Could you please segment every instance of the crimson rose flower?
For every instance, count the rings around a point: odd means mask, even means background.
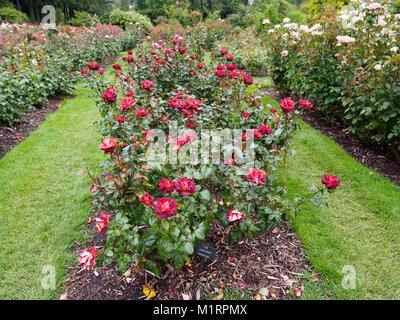
[[[98,70],[100,67],[98,63],[96,62],[89,62],[86,64],[89,69],[92,70]]]
[[[263,181],[267,176],[266,172],[260,169],[256,169],[252,168],[253,169],[249,169],[249,173],[246,176],[247,180],[251,182],[253,182],[259,185],[264,185],[264,183]]]
[[[182,47],[179,46],[178,48],[178,52],[182,54],[184,54],[186,51],[186,49]]]
[[[89,72],[85,69],[83,69],[81,73],[81,75],[87,75],[88,73]]]
[[[220,78],[224,78],[227,74],[226,71],[222,70],[216,70],[214,74],[216,76]]]
[[[116,70],[122,70],[122,68],[120,64],[114,64],[112,67]]]
[[[159,198],[154,206],[155,211],[155,215],[161,218],[168,218],[175,215],[178,209],[178,207],[175,200],[168,198]]]
[[[140,198],[140,200],[146,207],[153,206],[154,204],[154,200],[156,199],[149,194],[146,194],[144,195]]]
[[[154,86],[152,82],[148,80],[144,80],[143,82],[142,80],[142,84],[141,82],[143,88],[148,91],[150,91],[154,89]]]
[[[105,152],[106,154],[108,153],[113,154],[115,153],[115,149],[118,145],[118,139],[112,138],[104,138],[102,144],[99,145],[99,148]]]
[[[313,108],[313,104],[309,101],[308,100],[304,100],[300,99],[299,102],[299,108],[303,108],[307,110],[309,110]]]
[[[221,49],[220,52],[221,55],[226,55],[228,52],[228,50],[226,49]]]
[[[185,177],[178,179],[175,182],[175,190],[183,196],[189,196],[193,195],[196,191],[196,186],[194,182],[192,180]]]
[[[228,61],[232,61],[234,58],[235,57],[231,54],[226,55],[225,57]]]
[[[95,257],[96,259],[97,249],[94,247],[92,247],[87,250],[85,250],[80,253],[79,260],[80,264],[84,267],[85,270],[89,270],[95,266],[96,264]]]
[[[131,108],[137,104],[137,100],[136,99],[132,99],[132,97],[128,96],[128,97],[121,99],[120,108],[121,110],[126,112],[130,110]]]
[[[272,128],[268,126],[264,125],[260,125],[258,129],[258,131],[262,133],[262,134],[266,134],[268,135],[272,134]]]
[[[167,179],[163,179],[159,184],[159,191],[162,193],[171,193],[175,191],[175,182],[169,178]]]
[[[103,100],[110,104],[115,102],[117,99],[117,94],[114,92],[112,87],[110,88],[108,88],[104,94],[102,96]]]
[[[226,214],[229,221],[232,222],[239,221],[239,222],[243,220],[245,216],[243,213],[235,209],[232,209]]]
[[[197,114],[202,103],[200,100],[188,98],[183,103],[180,109],[183,114],[184,114],[186,118],[189,118]]]
[[[285,98],[280,101],[280,105],[283,112],[287,115],[294,112],[295,109],[293,100],[292,100],[289,98]]]
[[[330,190],[335,190],[340,184],[340,180],[336,178],[338,177],[334,175],[331,175],[325,174],[322,180],[321,179],[322,184],[323,184]]]
[[[125,121],[125,116],[121,115],[118,115],[116,118],[116,120],[120,123],[126,122]]]
[[[243,79],[244,83],[249,85],[253,84],[253,78],[249,76],[244,76]]]
[[[198,63],[197,66],[198,69],[203,69],[203,65],[204,67],[203,63]]]
[[[193,120],[190,120],[184,125],[188,128],[193,129],[197,127],[198,126],[197,121]]]
[[[140,119],[142,117],[146,117],[149,113],[149,111],[147,109],[143,108],[141,109],[136,109],[135,112],[137,119]]]

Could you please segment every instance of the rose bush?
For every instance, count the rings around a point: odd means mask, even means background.
[[[281,102],[281,113],[265,104],[266,100],[247,72],[235,66],[235,56],[224,48],[214,56],[220,63],[214,68],[203,60],[204,54],[191,45],[189,38],[179,35],[154,41],[151,35],[142,39],[134,56],[125,57],[125,64],[116,70],[113,79],[108,79],[97,70],[91,69],[82,76],[95,93],[102,118],[100,124],[104,138],[98,147],[110,156],[102,165],[103,175],[94,178],[90,190],[94,197],[94,206],[100,212],[106,212],[111,216],[107,224],[105,249],[101,251],[99,262],[116,262],[123,273],[130,263],[159,274],[159,261],[170,261],[177,269],[189,260],[198,241],[205,239],[213,220],[218,220],[229,232],[230,241],[256,236],[265,230],[271,230],[305,201],[321,202],[316,194],[305,200],[299,198],[297,205],[286,198],[286,169],[283,186],[277,172],[282,163],[285,168],[290,141],[297,128],[297,115],[304,109],[310,109],[313,104],[303,99],[300,104],[288,98]],[[337,184],[333,178],[325,178],[326,186],[332,191]]]

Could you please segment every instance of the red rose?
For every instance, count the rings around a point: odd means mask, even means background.
[[[249,76],[244,76],[243,79],[244,83],[249,85],[253,84],[253,78]]]
[[[228,50],[226,49],[221,49],[220,52],[221,55],[226,55],[228,52]]]
[[[262,139],[263,137],[262,133],[255,129],[254,128],[253,133],[254,137],[259,138],[257,139]]]
[[[230,61],[234,60],[234,56],[231,54],[229,54],[224,57],[229,61]]]
[[[121,99],[120,108],[122,111],[126,112],[130,110],[131,108],[137,104],[137,100],[136,99],[132,99],[132,97],[128,96],[128,97]]]
[[[334,175],[331,175],[325,174],[322,180],[321,179],[322,184],[323,184],[330,190],[335,190],[340,184],[340,180],[336,178],[338,177]]]
[[[99,74],[102,75],[104,75],[104,70],[99,70]]]
[[[191,54],[190,59],[195,60],[197,59],[196,55],[192,55]]]
[[[238,221],[239,222],[243,220],[245,216],[243,213],[235,209],[232,209],[226,214],[229,221],[232,222]]]
[[[143,195],[140,199],[140,203],[141,201],[146,207],[153,206],[154,204],[154,200],[156,199],[149,194],[147,194]]]
[[[216,76],[220,78],[224,78],[227,74],[224,70],[216,70],[214,74]]]
[[[178,207],[175,200],[168,198],[159,198],[154,206],[155,211],[155,215],[161,218],[167,218],[171,217],[175,215],[178,209]]]
[[[143,117],[146,117],[149,113],[149,111],[147,109],[143,108],[141,109],[136,109],[135,112],[137,119],[139,119]]]
[[[89,69],[92,70],[98,70],[100,67],[98,63],[96,62],[89,62],[86,64]]]
[[[203,69],[203,65],[204,67],[203,63],[198,63],[197,66],[198,69]]]
[[[116,120],[120,123],[126,122],[125,121],[125,116],[121,115],[118,115],[116,118]]]
[[[182,54],[184,54],[186,51],[186,49],[182,47],[179,46],[178,48],[178,52]]]
[[[117,95],[113,90],[112,88],[108,88],[104,94],[102,96],[103,100],[110,104],[115,102],[117,99]]]
[[[299,109],[303,108],[307,110],[309,110],[313,108],[313,104],[309,101],[308,100],[304,100],[300,99],[299,102]]]
[[[266,134],[268,135],[272,134],[272,128],[268,126],[264,125],[260,125],[258,129],[258,131],[262,133],[262,134]]]
[[[188,128],[193,129],[197,127],[198,126],[197,121],[193,120],[190,120],[184,125]]]
[[[239,71],[238,70],[234,70],[229,74],[229,78],[232,79],[237,79],[240,75]]]
[[[116,70],[122,70],[122,68],[120,64],[114,64],[112,67]]]
[[[241,115],[245,118],[247,118],[249,115],[249,113],[247,112],[245,112]]]
[[[199,108],[202,104],[202,102],[200,100],[194,99],[189,98],[184,101],[180,109],[183,114],[184,114],[186,118],[189,118],[198,113],[199,109]]]
[[[106,214],[108,213],[102,212],[100,216],[95,219],[96,221],[96,229],[102,234],[104,234],[105,233],[107,228],[109,224],[110,219],[110,215]]]
[[[130,55],[134,54],[133,53],[132,50],[129,50],[127,53]]]
[[[237,70],[237,66],[233,64],[229,64],[225,66],[227,70],[232,71]]]
[[[175,182],[169,178],[167,179],[163,179],[159,184],[159,191],[162,193],[171,193],[175,191]]]
[[[88,73],[89,72],[85,69],[83,69],[81,73],[81,75],[87,75]]]
[[[192,180],[185,177],[179,179],[177,179],[175,183],[175,190],[183,196],[189,196],[193,195],[196,191],[196,186],[194,182]]]
[[[171,98],[168,102],[169,106],[172,108],[180,108],[182,105],[182,101],[179,99],[175,97],[173,98]]]
[[[145,80],[141,83],[142,85],[142,86],[145,90],[150,91],[154,89],[154,86],[152,82],[147,80]]]
[[[263,185],[264,183],[263,181],[267,176],[266,172],[260,169],[256,169],[252,168],[254,169],[249,169],[249,173],[246,176],[247,180],[251,182],[255,183],[259,185]]]
[[[285,98],[280,101],[280,105],[283,112],[287,115],[294,112],[295,108],[293,100],[292,100],[289,98]]]
[[[104,138],[102,144],[99,145],[99,148],[105,152],[106,154],[108,153],[113,154],[115,153],[115,149],[118,145],[118,139],[112,138]]]

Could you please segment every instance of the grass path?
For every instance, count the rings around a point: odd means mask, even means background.
[[[309,299],[329,298],[334,299],[400,299],[400,189],[390,181],[357,162],[332,140],[302,122],[302,129],[297,133],[293,146],[297,156],[288,160],[288,191],[293,199],[297,194],[304,195],[308,194],[307,189],[313,184],[319,184],[324,173],[335,174],[341,179],[341,185],[334,194],[325,196],[329,203],[329,207],[316,208],[311,205],[305,206],[295,220],[295,227],[306,249],[307,256],[324,280],[321,287],[310,283],[306,286],[304,298]],[[342,280],[351,275],[355,271],[356,289],[343,289]],[[280,104],[271,99],[270,103],[277,108]],[[348,266],[342,274],[342,267]]]
[[[63,101],[61,107],[56,113],[48,115],[47,120],[24,141],[0,160],[0,299],[48,299],[57,298],[60,291],[60,286],[66,279],[65,265],[76,258],[69,253],[74,239],[83,240],[84,235],[80,232],[84,227],[86,219],[91,213],[91,197],[88,191],[89,179],[87,175],[78,176],[77,172],[87,166],[96,173],[104,155],[98,148],[100,136],[94,123],[100,116],[93,100],[88,98],[89,90],[79,86],[75,98]],[[45,265],[54,266],[56,275],[56,290],[42,288],[41,283],[43,277],[50,274],[51,268],[41,274]]]

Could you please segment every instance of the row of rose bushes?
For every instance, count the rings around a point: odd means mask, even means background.
[[[283,182],[276,173],[281,165],[285,166],[290,141],[297,128],[297,115],[304,109],[308,110],[313,107],[309,101],[301,100],[296,103],[288,98],[281,101],[279,111],[264,103],[263,96],[248,73],[234,65],[235,57],[223,48],[212,57],[219,65],[204,63],[205,51],[191,42],[192,37],[177,34],[160,38],[160,34],[152,34],[142,40],[135,53],[124,57],[125,63],[112,65],[116,74],[109,80],[96,62],[88,63],[82,74],[97,97],[97,103],[103,119],[99,122],[104,139],[98,147],[110,156],[102,165],[103,173],[98,177],[91,176],[93,183],[89,188],[94,197],[94,206],[97,212],[96,227],[99,232],[107,234],[105,248],[93,247],[81,252],[79,259],[83,267],[89,270],[97,264],[116,262],[122,272],[133,266],[151,271],[158,276],[161,262],[168,261],[178,269],[190,260],[197,242],[204,240],[210,230],[211,222],[217,220],[226,228],[231,242],[247,237],[254,237],[266,230],[271,230],[292,213],[297,211],[300,205],[309,201],[320,203],[319,193],[335,190],[341,181],[335,176],[326,174],[322,181],[325,186],[311,188],[312,193],[308,199],[297,198],[293,203],[287,198],[285,168]],[[209,140],[213,142],[224,138],[213,131],[221,128],[238,129],[242,133],[234,144],[226,143],[221,145],[221,152],[212,163],[206,161],[192,162],[196,152],[203,149]],[[163,164],[151,158],[153,147],[163,144],[175,154]],[[241,174],[241,159],[246,155],[254,157],[254,163]],[[176,123],[176,133],[168,130]]]
[[[103,61],[107,58],[118,55],[120,51],[134,47],[140,31],[136,30],[124,31],[119,27],[108,25],[101,25],[90,28],[80,28],[65,26],[58,27],[57,30],[50,29],[48,30],[40,26],[27,24],[23,25],[9,25],[1,30],[0,39],[0,124],[6,123],[10,125],[19,120],[21,115],[31,108],[41,107],[46,101],[48,97],[58,94],[67,94],[72,92],[76,82],[73,72],[80,70],[86,61],[91,60]]]
[[[347,125],[349,130],[360,137],[373,143],[387,142],[400,160],[400,68],[400,53],[398,45],[400,26],[400,14],[389,14],[387,7],[379,3],[367,4],[361,1],[352,4],[349,8],[339,13],[332,11],[328,12],[312,27],[290,23],[290,19],[285,19],[282,25],[265,25],[268,29],[265,41],[270,44],[269,51],[271,74],[276,84],[282,91],[289,90],[298,96],[310,99],[323,114],[332,121],[338,120]]]

